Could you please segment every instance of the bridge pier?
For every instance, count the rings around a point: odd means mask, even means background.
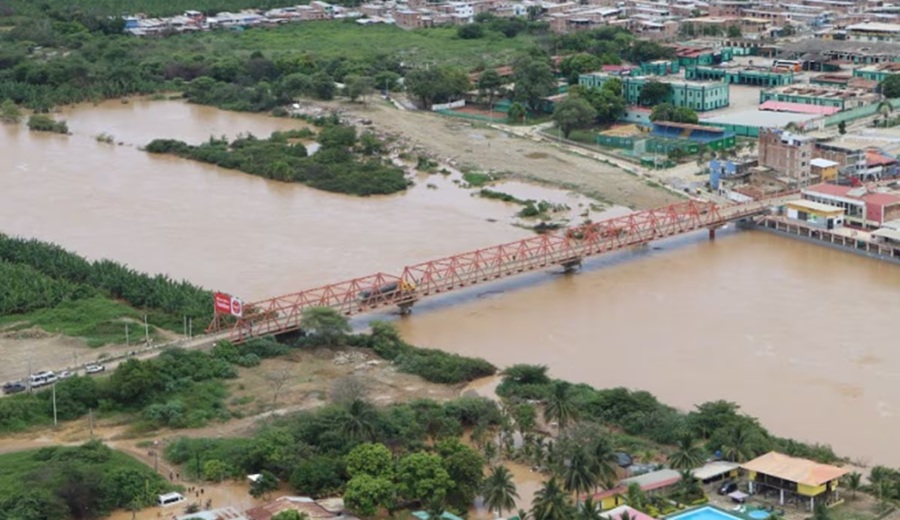
[[[565,275],[573,272],[582,266],[582,261],[579,257],[575,259],[569,260],[562,263],[561,264],[564,270]]]
[[[412,309],[414,302],[405,302],[407,303],[402,303],[398,305],[400,315],[403,316],[408,315],[412,313]]]
[[[716,236],[716,229],[718,228],[713,227],[711,228],[709,228],[709,240],[715,240]]]

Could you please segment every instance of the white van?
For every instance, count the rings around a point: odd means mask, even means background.
[[[29,382],[32,388],[48,385],[55,383],[58,379],[54,372],[50,371],[42,371],[34,374],[31,374]]]
[[[158,496],[158,505],[164,507],[169,506],[183,502],[185,500],[184,496],[179,493],[175,492],[163,494]]]

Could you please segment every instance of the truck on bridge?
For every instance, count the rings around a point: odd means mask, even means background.
[[[375,306],[384,303],[392,302],[396,303],[415,300],[416,285],[401,279],[400,281],[389,283],[363,290],[358,293],[358,298],[361,304],[365,306]]]

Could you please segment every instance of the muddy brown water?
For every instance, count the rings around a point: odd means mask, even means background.
[[[604,387],[618,385],[649,390],[664,401],[685,409],[699,402],[722,398],[736,401],[778,435],[832,444],[839,453],[868,461],[900,466],[895,440],[900,430],[900,358],[892,316],[900,306],[899,267],[759,232],[724,233],[713,244],[698,235],[594,262],[576,276],[539,275],[419,306],[412,317],[398,321],[405,338],[417,344],[484,357],[501,366],[519,362],[548,364],[555,376]],[[251,299],[276,295],[378,271],[395,272],[406,264],[529,236],[530,232],[509,225],[510,206],[477,198],[442,176],[425,177],[405,195],[362,199],[326,193],[182,160],[145,154],[136,148],[156,137],[172,137],[198,142],[212,136],[250,131],[260,136],[302,123],[227,112],[175,102],[114,102],[65,110],[73,136],[32,134],[20,126],[0,125],[0,231],[58,242],[91,258],[110,257],[143,271],[166,273]],[[97,143],[94,134],[111,133],[123,146]]]

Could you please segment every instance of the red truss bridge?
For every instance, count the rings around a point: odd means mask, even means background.
[[[689,201],[569,228],[556,233],[542,235],[408,266],[398,275],[379,273],[272,298],[244,305],[240,317],[217,313],[206,332],[213,333],[227,332],[230,340],[239,343],[253,337],[294,331],[301,328],[301,314],[306,309],[314,307],[330,307],[348,316],[369,312],[394,305],[406,314],[418,300],[435,295],[552,266],[560,266],[567,271],[575,270],[587,258],[705,229],[709,230],[710,238],[714,238],[716,229],[728,223],[764,214],[771,208],[797,196],[784,194],[759,201],[723,206],[708,202]]]

